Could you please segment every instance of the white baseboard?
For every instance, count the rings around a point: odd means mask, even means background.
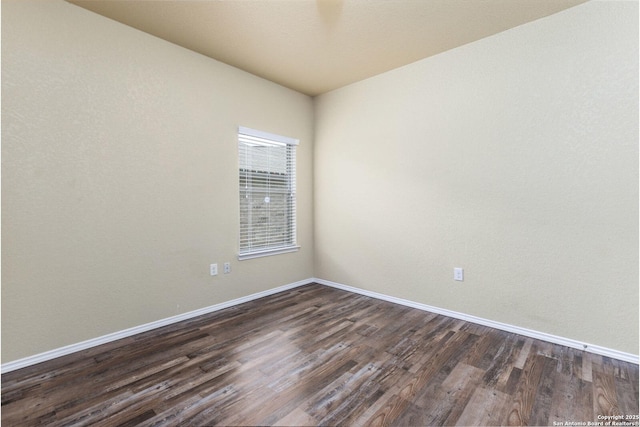
[[[636,364],[639,364],[639,356],[607,348],[553,335],[456,312],[354,287],[317,278],[310,278],[211,306],[145,324],[84,341],[3,364],[0,367],[0,371],[4,373],[23,368],[97,346],[161,327],[234,306],[311,283],[315,283],[410,307],[447,316],[549,342]]]
[[[574,340],[499,322],[449,310],[431,306],[395,297],[350,286],[317,278],[315,278],[311,281],[324,285],[382,300],[426,311],[435,313],[481,325],[486,326],[540,340],[573,348],[627,362],[639,364],[639,356],[600,346]]]
[[[278,287],[200,309],[141,325],[95,338],[84,341],[10,362],[0,365],[0,371],[3,373],[9,372],[80,351],[111,342],[137,334],[148,331],[202,315],[207,314],[244,303],[280,292],[292,289],[312,282],[311,278]]]

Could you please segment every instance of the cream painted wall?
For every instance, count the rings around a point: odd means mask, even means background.
[[[317,277],[434,306],[623,351],[638,355],[638,3],[594,1],[320,96],[316,101],[315,166],[315,265]],[[453,282],[453,267],[465,268],[465,282]]]
[[[313,276],[312,179],[313,104],[310,98],[117,23],[60,0],[32,1],[2,1],[2,363],[297,281]],[[303,249],[296,253],[237,262],[238,205],[236,132],[238,124],[301,139],[298,154],[298,240]],[[208,264],[232,261],[232,274],[209,277]]]

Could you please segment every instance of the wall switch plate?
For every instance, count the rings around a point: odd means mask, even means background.
[[[224,274],[227,274],[231,272],[231,267],[230,262],[225,262],[223,268]]]
[[[210,264],[210,275],[213,276],[217,275],[218,273],[218,268],[217,263],[215,264]]]
[[[463,268],[454,268],[454,280],[459,281],[463,281],[464,279],[464,272]]]

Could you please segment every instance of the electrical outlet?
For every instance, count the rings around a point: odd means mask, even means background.
[[[454,268],[454,280],[457,281],[463,281],[464,279],[464,272],[463,268]]]
[[[218,267],[217,263],[213,264],[210,264],[210,275],[212,276],[216,276],[218,273]]]
[[[230,262],[225,262],[223,268],[224,274],[227,274],[231,272],[231,267]]]

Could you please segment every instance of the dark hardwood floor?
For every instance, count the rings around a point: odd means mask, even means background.
[[[312,284],[2,375],[2,426],[73,425],[130,426],[273,425],[414,426],[449,425],[563,425],[567,423],[608,422],[603,416],[628,416],[638,426],[638,365],[632,364],[319,285]]]

